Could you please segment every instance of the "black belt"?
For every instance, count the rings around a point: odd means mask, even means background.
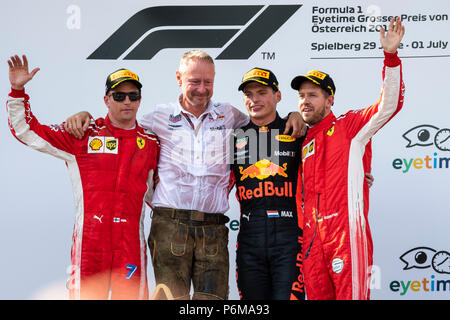
[[[215,213],[208,213],[202,212],[195,210],[177,209],[164,207],[155,207],[153,210],[153,214],[169,217],[173,219],[188,220],[200,222],[205,222],[219,224],[223,224],[227,223],[230,219],[223,214]]]

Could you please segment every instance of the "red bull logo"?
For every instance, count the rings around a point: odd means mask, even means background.
[[[289,197],[293,197],[292,182],[285,181],[281,186],[277,186],[271,181],[265,181],[263,182],[259,182],[257,187],[252,189],[248,189],[243,186],[239,186],[237,189],[237,197],[241,200],[248,200],[254,198],[261,198],[266,196]],[[263,180],[271,176],[279,175],[287,178],[288,176],[286,172],[287,168],[287,163],[285,163],[281,166],[273,163],[267,159],[263,159],[250,166],[245,169],[241,166],[239,168],[241,176],[240,181],[242,181],[248,178],[256,178],[260,180]]]
[[[300,300],[304,299],[305,295],[304,283],[303,270],[303,256],[301,251],[297,253],[296,264],[297,269],[296,270],[297,279],[294,281],[292,285],[291,290],[290,300]],[[300,247],[303,245],[303,237],[299,235],[298,239],[298,243]]]
[[[248,177],[252,178],[256,178],[260,180],[263,180],[270,176],[274,176],[278,174],[284,177],[289,177],[286,173],[287,167],[287,163],[284,163],[282,167],[278,166],[279,165],[273,163],[267,159],[264,159],[259,161],[245,169],[241,166],[239,166],[240,174],[242,175],[240,179],[242,181]]]
[[[237,189],[237,196],[239,200],[248,200],[254,198],[260,198],[268,196],[287,197],[293,197],[292,182],[284,182],[282,186],[275,186],[272,181],[266,181],[264,182],[259,182],[258,187],[251,189],[247,189],[243,186],[239,186]]]

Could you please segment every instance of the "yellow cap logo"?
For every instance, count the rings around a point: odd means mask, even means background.
[[[259,69],[253,69],[244,75],[244,77],[242,81],[243,82],[247,81],[249,78],[258,77],[269,79],[270,72]]]
[[[134,73],[128,70],[120,70],[114,73],[110,76],[110,80],[111,82],[115,80],[123,77],[127,78],[131,78],[137,81],[139,81],[139,80],[138,76]]]
[[[313,70],[309,71],[306,75],[307,76],[313,76],[322,80],[326,77],[326,74],[323,73],[319,71]]]

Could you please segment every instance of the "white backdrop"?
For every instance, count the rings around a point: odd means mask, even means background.
[[[423,1],[361,0],[357,1],[250,1],[245,5],[302,5],[287,21],[246,59],[217,60],[214,100],[230,102],[244,111],[241,94],[236,90],[242,75],[251,68],[257,66],[273,70],[279,79],[283,98],[278,108],[282,115],[297,109],[297,94],[289,87],[292,77],[314,68],[331,74],[337,86],[337,93],[333,112],[338,115],[351,108],[367,107],[378,99],[381,83],[382,54],[376,25],[385,24],[383,17],[403,15],[406,32],[399,54],[402,58],[406,96],[403,110],[373,138],[373,172],[375,183],[371,190],[370,222],[374,241],[374,264],[373,299],[448,299],[450,290],[450,254],[449,237],[450,215],[448,203],[450,168],[450,105],[446,96],[450,88],[450,68],[449,29],[450,4],[447,0]],[[13,54],[27,54],[32,68],[39,66],[41,70],[27,88],[35,114],[42,123],[60,123],[70,115],[82,109],[89,109],[96,118],[107,113],[102,100],[106,75],[115,69],[126,67],[138,73],[144,85],[140,115],[152,110],[156,104],[175,100],[180,92],[174,77],[180,55],[192,47],[163,49],[149,60],[123,60],[124,54],[119,59],[95,60],[86,58],[135,13],[148,7],[184,5],[242,5],[241,1],[156,1],[130,0],[126,2],[99,0],[17,0],[13,2],[1,1],[0,48],[0,96],[6,100],[9,89],[6,59]],[[64,162],[30,149],[15,140],[8,130],[6,112],[0,114],[0,133],[2,144],[0,155],[0,201],[2,205],[0,228],[0,299],[66,299],[65,283],[70,262],[71,237],[74,219],[74,208],[71,186]],[[235,262],[236,220],[230,231],[230,299],[238,299],[235,281]],[[230,197],[231,208],[228,213],[232,220],[238,219],[239,208],[233,193]],[[244,25],[225,27],[243,32],[257,18],[252,18]],[[220,48],[203,48],[216,58],[224,49]],[[151,31],[193,28],[166,26]],[[154,288],[152,269],[149,265],[149,287]],[[147,235],[151,220],[146,217]],[[206,26],[202,29],[214,29],[218,26]],[[254,17],[269,8],[263,7]],[[235,41],[234,36],[224,47]]]

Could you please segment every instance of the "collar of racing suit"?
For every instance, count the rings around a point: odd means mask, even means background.
[[[255,124],[251,121],[249,122],[248,127],[258,129],[262,127],[268,127],[268,129],[279,129],[280,127],[280,125],[283,120],[279,115],[277,111],[275,120],[270,123],[266,125],[260,126]]]
[[[311,128],[312,127],[309,127],[307,133],[307,137],[309,137],[313,136],[319,132],[325,129],[328,130],[330,126],[336,119],[335,114],[334,116],[333,112],[329,112],[331,113],[328,115],[318,123],[318,124]]]
[[[96,123],[98,127],[106,126],[111,133],[116,137],[127,136],[131,136],[136,135],[136,131],[137,132],[139,127],[137,122],[136,120],[135,127],[132,129],[122,129],[117,127],[112,124],[110,120],[108,114],[104,119],[100,118],[96,120]]]

